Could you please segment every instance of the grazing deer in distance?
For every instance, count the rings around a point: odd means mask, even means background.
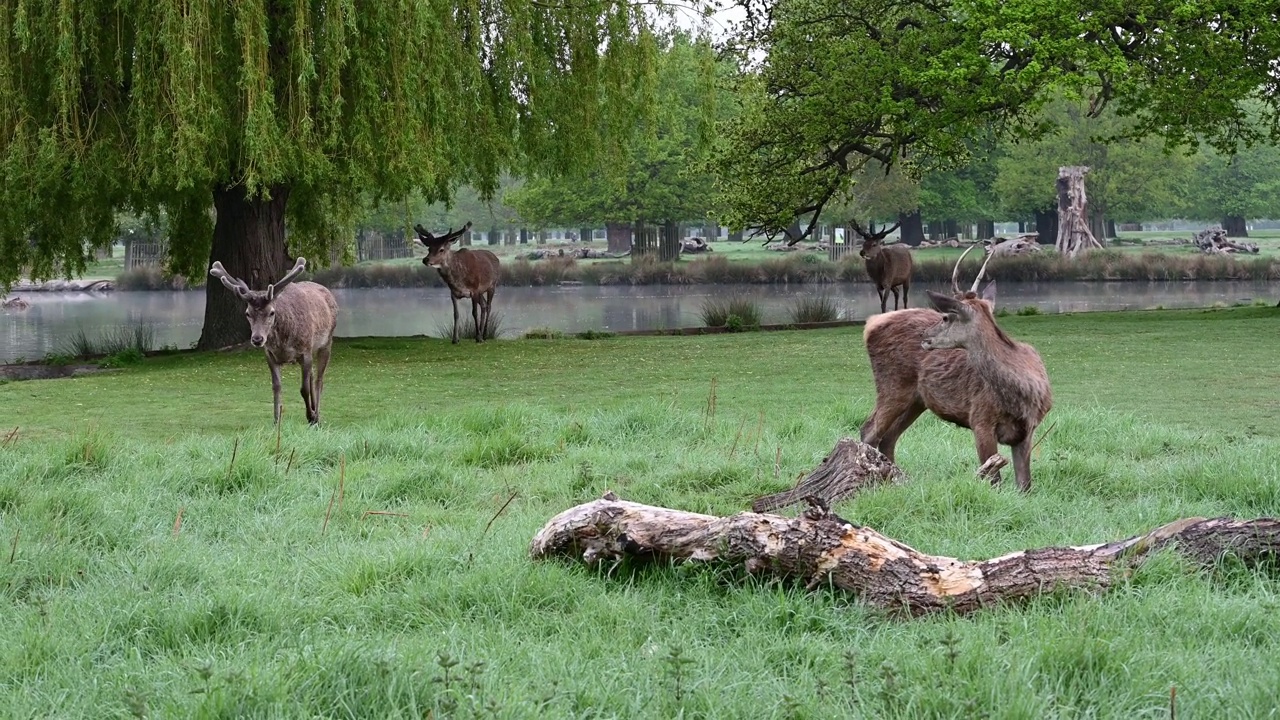
[[[305,258],[298,258],[294,267],[279,280],[262,291],[251,290],[244,281],[229,275],[220,262],[214,262],[209,272],[246,303],[246,316],[250,325],[252,346],[264,349],[272,380],[275,425],[279,424],[282,412],[280,366],[298,362],[302,369],[301,393],[305,406],[308,423],[319,424],[324,375],[329,362],[338,313],[338,305],[331,292],[324,286],[311,282],[292,282],[307,267]]]
[[[1052,394],[1045,366],[1033,346],[1013,340],[997,326],[993,313],[996,283],[989,283],[980,297],[976,292],[992,255],[987,256],[969,292],[960,291],[957,280],[960,262],[972,247],[957,261],[952,277],[953,296],[927,292],[937,310],[918,308],[885,313],[868,319],[863,334],[876,386],[876,405],[872,414],[859,430],[862,441],[880,450],[892,462],[897,438],[927,409],[944,420],[973,431],[980,465],[998,453],[998,443],[1011,447],[1017,485],[1023,492],[1031,490],[1030,462],[1034,431],[1052,407]],[[1001,482],[999,468],[986,472],[993,485]]]
[[[472,226],[468,221],[461,229],[455,232],[451,229],[444,235],[437,238],[419,224],[415,224],[418,239],[427,249],[427,254],[423,259],[423,265],[436,268],[451,293],[454,320],[451,343],[457,344],[459,339],[459,321],[458,300],[470,297],[476,343],[483,342],[490,323],[491,304],[499,278],[499,261],[495,254],[485,249],[466,249],[452,250],[451,245]]]
[[[864,258],[867,272],[876,286],[880,300],[882,313],[887,312],[887,300],[889,292],[893,294],[895,304],[894,309],[898,309],[899,292],[897,287],[902,287],[902,307],[907,308],[908,296],[913,270],[913,259],[910,249],[902,243],[885,246],[883,240],[892,232],[899,227],[900,222],[876,232],[873,221],[870,232],[864,230],[854,221],[850,221],[854,229],[864,240],[858,255]]]

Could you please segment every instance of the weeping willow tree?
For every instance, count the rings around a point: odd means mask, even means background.
[[[137,0],[0,0],[0,285],[12,284],[24,271],[36,277],[81,272],[92,249],[112,241],[117,210],[165,217],[170,231],[168,270],[202,277],[213,259],[255,287],[264,287],[291,267],[290,253],[319,258],[346,242],[362,201],[393,201],[419,191],[429,200],[446,199],[463,182],[490,193],[505,170],[555,173],[611,146],[610,137],[626,132],[645,106],[654,53],[655,20],[622,0],[575,0],[573,4],[532,0],[187,0],[172,3]],[[213,349],[248,337],[236,300],[220,283],[208,283],[204,328],[197,347]]]

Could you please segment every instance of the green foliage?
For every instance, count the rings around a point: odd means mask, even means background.
[[[864,165],[901,166],[912,173],[963,165],[979,135],[988,130],[1033,138],[1044,128],[1035,115],[1046,101],[1062,91],[1089,99],[1096,111],[1110,104],[1118,116],[1129,119],[1124,134],[1165,136],[1174,147],[1204,139],[1221,148],[1280,134],[1272,59],[1280,54],[1280,34],[1268,2],[1246,2],[1225,15],[1214,4],[1151,0],[1136,3],[1106,0],[1082,10],[1077,2],[1031,0],[963,0],[884,3],[867,0],[779,0],[765,12],[742,0],[748,18],[729,42],[748,69],[737,84],[745,111],[724,125],[714,163],[729,225],[778,234],[797,217],[813,217],[846,190],[848,183]],[[1263,124],[1244,124],[1246,102],[1257,100]]]
[[[759,327],[763,312],[759,305],[748,298],[737,296],[709,297],[702,304],[699,315],[706,327],[725,327],[731,332],[738,332]]]
[[[1090,207],[1095,214],[1117,220],[1135,220],[1182,216],[1188,196],[1203,192],[1201,187],[1190,184],[1196,161],[1185,148],[1168,148],[1156,138],[1125,138],[1136,126],[1134,119],[1120,117],[1111,109],[1096,118],[1089,117],[1087,105],[1079,100],[1060,98],[1048,104],[1040,117],[1055,129],[1036,140],[1006,143],[996,164],[995,188],[1005,212],[1013,216],[1026,217],[1038,210],[1057,207],[1056,180],[1060,165],[1084,165],[1090,167],[1085,181]]]
[[[54,3],[5,0],[0,6],[0,218],[0,284],[9,284],[25,270],[38,277],[82,271],[91,251],[117,236],[117,211],[166,220],[171,242],[170,271],[190,276],[204,273],[210,249],[212,192],[229,187],[286,198],[291,247],[298,254],[326,257],[331,246],[343,247],[364,203],[408,197],[416,190],[425,200],[445,200],[464,181],[491,197],[506,170],[558,172],[586,161],[648,114],[647,78],[655,49],[653,16],[627,2],[596,0],[565,6],[515,0],[427,5],[416,0],[248,0],[232,3],[210,0],[137,6],[99,0]]]
[[[651,222],[700,220],[705,217],[710,207],[711,179],[706,172],[690,169],[706,155],[711,119],[732,109],[729,97],[718,97],[714,85],[715,75],[724,75],[728,68],[716,62],[710,44],[677,34],[657,55],[653,83],[654,113],[648,121],[639,123],[615,154],[602,155],[600,163],[579,167],[569,178],[535,178],[510,195],[510,202],[524,218],[536,225],[575,226],[586,223],[631,222],[641,219]]]
[[[840,303],[829,294],[824,293],[819,295],[806,295],[796,300],[793,304],[791,310],[792,323],[800,323],[830,322],[841,319],[841,310]]]
[[[1280,217],[1280,147],[1273,145],[1260,145],[1249,148],[1242,148],[1232,157],[1212,150],[1201,153],[1192,184],[1190,215],[1197,218],[1219,222],[1225,217],[1258,218]]]

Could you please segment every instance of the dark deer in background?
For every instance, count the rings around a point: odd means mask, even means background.
[[[477,343],[483,342],[490,323],[491,304],[499,278],[499,260],[493,252],[483,249],[475,250],[464,248],[455,251],[451,249],[451,244],[470,229],[472,223],[468,222],[463,228],[455,232],[450,228],[449,232],[439,238],[433,235],[419,224],[415,225],[419,241],[428,248],[422,264],[436,269],[450,290],[454,316],[452,342],[456,344],[459,338],[459,322],[458,299],[470,298]]]
[[[314,282],[292,282],[306,267],[305,258],[298,258],[294,267],[279,280],[262,291],[250,290],[244,281],[230,276],[219,261],[212,264],[210,275],[217,278],[246,303],[246,316],[250,325],[252,346],[264,348],[272,379],[275,424],[279,423],[282,411],[280,366],[298,362],[302,369],[301,395],[304,400],[308,422],[318,424],[324,376],[329,361],[338,312],[337,302],[327,288]]]
[[[901,224],[896,223],[890,227],[876,231],[872,222],[870,232],[863,230],[855,221],[851,221],[853,228],[864,239],[859,254],[864,258],[867,272],[876,286],[880,300],[882,313],[887,311],[887,300],[890,290],[894,296],[894,310],[898,309],[899,292],[897,287],[902,287],[902,307],[907,308],[908,295],[913,269],[913,259],[910,249],[902,243],[885,246],[883,240]]]
[[[1035,348],[1012,339],[997,326],[994,316],[995,281],[987,285],[980,298],[976,291],[991,256],[987,256],[970,291],[962,293],[957,283],[960,261],[956,264],[952,277],[953,297],[927,292],[936,309],[908,309],[874,316],[867,321],[864,336],[877,391],[875,410],[859,431],[862,441],[879,449],[892,461],[897,438],[927,409],[942,419],[973,431],[980,465],[998,453],[998,444],[1011,446],[1017,486],[1023,491],[1031,490],[1030,462],[1034,431],[1052,407],[1052,395],[1046,369]],[[1001,481],[998,467],[987,475],[994,485]]]

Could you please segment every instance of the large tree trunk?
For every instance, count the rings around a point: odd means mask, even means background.
[[[995,224],[993,220],[979,220],[977,224],[977,230],[975,239],[979,240],[992,239],[995,235]]]
[[[608,252],[612,254],[625,253],[630,252],[632,245],[632,227],[630,223],[621,223],[611,222],[606,224],[607,248]]]
[[[1003,602],[1018,601],[1063,588],[1105,588],[1126,575],[1130,566],[1169,546],[1193,560],[1210,566],[1228,552],[1247,564],[1274,559],[1280,550],[1280,520],[1267,518],[1255,520],[1187,518],[1128,539],[1096,545],[1025,550],[978,562],[924,554],[898,541],[836,515],[817,504],[795,518],[747,512],[723,518],[621,501],[608,492],[604,498],[568,509],[548,521],[531,541],[530,554],[535,559],[569,555],[590,564],[632,558],[672,562],[713,562],[800,581],[812,588],[826,585],[856,595],[869,604],[916,615],[943,610],[963,614]]]
[[[637,220],[635,224],[634,237],[631,252],[631,259],[633,263],[638,262],[646,256],[656,254],[658,250],[658,241],[659,227],[648,225],[642,220]]]
[[[924,235],[922,219],[919,210],[908,213],[899,213],[898,217],[900,225],[899,229],[901,241],[911,246],[918,246],[924,239]]]
[[[1095,247],[1102,247],[1090,229],[1087,196],[1085,191],[1084,174],[1090,169],[1085,166],[1065,166],[1059,168],[1059,176],[1057,182],[1058,204],[1058,232],[1056,246],[1061,254],[1072,257]]]
[[[591,242],[593,239],[593,235],[594,229],[590,227],[581,227],[579,231],[579,242]]]
[[[1058,217],[1056,209],[1045,209],[1035,211],[1035,228],[1038,236],[1037,243],[1044,245],[1055,245],[1058,232]]]
[[[229,274],[246,282],[251,289],[262,290],[285,274],[294,265],[287,252],[285,240],[285,210],[289,190],[282,186],[271,187],[270,199],[248,196],[242,184],[231,188],[215,190],[213,197],[216,213],[210,262],[220,261]],[[249,336],[249,328],[244,316],[244,303],[218,281],[207,281],[206,286],[206,301],[203,330],[196,347],[201,350],[217,349],[246,342]]]
[[[1244,217],[1232,215],[1228,215],[1223,218],[1222,226],[1228,237],[1248,237],[1246,222]]]
[[[663,262],[675,262],[679,257],[681,249],[680,226],[674,221],[668,221],[662,226],[658,245],[658,261]]]

